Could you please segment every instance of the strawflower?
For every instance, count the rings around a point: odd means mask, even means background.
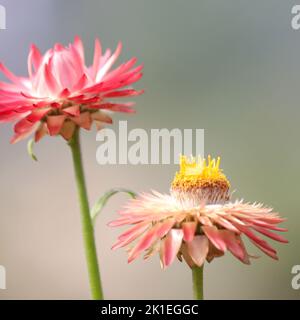
[[[121,53],[122,46],[120,42],[113,54],[109,49],[102,53],[100,41],[96,38],[93,62],[91,66],[86,66],[84,48],[80,38],[76,37],[73,43],[66,47],[58,43],[43,55],[36,46],[32,44],[28,57],[28,77],[16,76],[1,63],[0,69],[10,82],[0,82],[0,122],[16,122],[14,128],[15,134],[10,142],[14,143],[33,134],[36,142],[47,134],[51,136],[60,135],[67,140],[71,139],[77,126],[89,130],[93,122],[101,129],[103,123],[111,123],[112,119],[107,111],[132,113],[132,103],[121,103],[111,102],[111,98],[129,97],[141,94],[143,91],[130,88],[123,88],[139,80],[142,75],[142,66],[133,67],[138,59],[133,58],[112,70],[113,65]]]
[[[109,48],[103,53],[100,41],[96,38],[93,62],[91,66],[86,66],[83,43],[80,38],[76,37],[73,43],[66,47],[58,43],[43,55],[36,46],[32,44],[28,57],[28,77],[16,76],[0,62],[0,69],[10,82],[0,82],[0,122],[15,122],[14,130],[15,134],[10,142],[14,143],[34,134],[35,143],[46,135],[55,136],[61,136],[67,141],[71,149],[78,192],[81,214],[83,237],[92,297],[96,299],[103,299],[103,295],[95,242],[93,222],[91,214],[99,209],[99,202],[90,211],[82,162],[79,135],[80,128],[89,130],[94,122],[99,130],[104,124],[113,122],[111,116],[113,112],[133,113],[132,103],[116,102],[110,100],[117,98],[130,97],[142,94],[143,90],[135,90],[130,86],[142,77],[142,66],[134,66],[137,60],[133,58],[115,68],[113,66],[121,52],[122,46],[120,42],[113,54]],[[29,149],[30,154],[35,158]]]
[[[227,250],[244,264],[250,264],[250,259],[255,257],[248,253],[241,236],[245,236],[264,253],[273,259],[278,260],[276,250],[259,235],[262,235],[277,241],[285,243],[289,241],[273,231],[288,231],[276,225],[284,221],[277,213],[259,203],[252,204],[239,200],[231,202],[230,183],[220,168],[220,157],[216,160],[209,156],[207,160],[200,157],[198,159],[182,156],[180,162],[180,171],[176,173],[175,177],[171,185],[171,194],[162,194],[156,191],[141,194],[138,198],[130,200],[120,213],[120,217],[108,225],[115,226],[133,225],[130,229],[121,234],[112,248],[127,247],[128,255],[128,262],[135,260],[143,251],[145,260],[158,252],[163,269],[172,264],[176,257],[181,261],[185,261],[193,271],[194,295],[196,299],[203,299],[203,266],[205,261],[211,262],[214,258],[223,256]]]

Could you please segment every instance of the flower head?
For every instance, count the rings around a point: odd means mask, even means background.
[[[102,53],[100,41],[96,38],[93,64],[89,67],[85,65],[84,48],[80,38],[76,37],[73,43],[67,47],[57,44],[43,55],[36,46],[32,45],[28,58],[28,77],[20,77],[15,75],[2,64],[0,64],[0,69],[11,83],[0,82],[0,122],[7,122],[16,121],[14,128],[15,134],[11,142],[17,142],[35,132],[35,141],[39,140],[46,134],[53,136],[58,134],[69,140],[72,136],[76,126],[89,130],[94,121],[100,130],[103,123],[111,123],[112,119],[106,111],[123,112],[133,112],[132,103],[118,103],[108,102],[110,98],[128,97],[142,94],[142,90],[138,91],[128,87],[142,77],[142,66],[134,67],[137,59],[133,58],[112,70],[113,65],[120,54],[122,46],[120,42],[113,54],[109,49]]]
[[[176,174],[171,186],[171,194],[167,195],[156,192],[142,194],[137,198],[130,201],[120,213],[120,217],[109,224],[112,226],[133,225],[130,229],[124,232],[119,238],[113,249],[129,245],[128,251],[129,255],[128,260],[130,262],[137,258],[145,250],[145,260],[159,251],[162,268],[170,265],[176,257],[181,261],[184,259],[190,267],[202,266],[206,259],[209,262],[215,258],[224,255],[225,251],[230,251],[233,255],[245,264],[250,264],[250,258],[242,239],[242,235],[246,236],[251,242],[263,252],[274,259],[278,259],[276,252],[259,234],[280,242],[288,241],[273,231],[288,231],[276,225],[284,221],[278,214],[272,211],[272,209],[256,203],[252,204],[241,201],[230,202],[229,182],[220,168],[220,159],[191,159],[181,156],[180,171]]]

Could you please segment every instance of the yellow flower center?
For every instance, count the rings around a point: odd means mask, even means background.
[[[191,160],[185,156],[180,156],[180,171],[176,173],[175,177],[172,183],[171,188],[172,193],[176,196],[184,199],[187,197],[198,202],[202,200],[212,203],[223,202],[229,200],[229,192],[230,184],[220,168],[220,156],[216,160],[208,156],[207,160],[204,158],[198,157],[198,159],[191,157]]]

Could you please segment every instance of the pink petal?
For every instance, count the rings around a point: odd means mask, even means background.
[[[186,242],[183,242],[180,249],[180,253],[181,253],[184,259],[189,266],[191,268],[195,267],[195,264],[188,251],[187,244]]]
[[[93,60],[92,73],[92,78],[95,79],[98,71],[99,70],[101,55],[102,55],[102,51],[101,44],[98,38],[96,38],[95,43],[94,56]]]
[[[143,258],[144,260],[148,259],[154,255],[155,253],[159,252],[160,249],[159,244],[157,241],[156,243],[155,243],[148,249]]]
[[[88,112],[83,112],[85,113],[81,113],[80,116],[71,118],[71,120],[79,126],[87,130],[90,130],[92,122],[91,119],[90,113]]]
[[[253,230],[254,229],[264,235],[270,238],[279,242],[286,243],[290,242],[289,241],[280,235],[274,233],[269,231],[264,228],[259,227],[255,226],[253,226]]]
[[[145,231],[149,225],[149,223],[147,222],[143,222],[136,224],[132,227],[121,234],[118,238],[120,240],[127,240],[127,239],[132,237],[132,235],[136,235],[137,232],[141,232],[143,230]]]
[[[11,121],[15,121],[20,119],[24,117],[24,115],[20,113],[18,113],[14,111],[10,111],[6,112],[0,112],[0,123],[5,122]],[[29,113],[25,113],[25,117],[27,114]]]
[[[256,235],[248,228],[247,227],[243,227],[239,226],[239,228],[249,239],[253,241],[253,243],[256,243],[261,247],[265,248],[268,251],[272,251],[270,252],[276,253],[276,250],[271,247],[267,242]]]
[[[258,218],[262,221],[264,221],[271,224],[276,224],[284,222],[286,219],[278,217],[271,216],[269,217],[266,216]]]
[[[45,100],[49,98],[47,97],[34,96],[25,92],[20,92],[21,95],[26,98],[32,100],[38,100],[43,99]]]
[[[207,256],[209,248],[209,242],[206,236],[202,235],[203,236],[195,236],[193,240],[192,241],[187,243],[188,252],[195,264],[200,267],[203,265]]]
[[[65,121],[59,133],[65,140],[69,141],[73,136],[76,126],[72,121]]]
[[[69,100],[75,101],[78,104],[88,104],[88,108],[92,108],[92,106],[90,104],[99,102],[99,97],[97,96],[91,98],[87,98],[83,95],[79,95],[81,96],[74,97],[70,97]]]
[[[68,107],[61,110],[68,115],[75,116],[79,116],[80,114],[80,106],[78,105],[73,105],[75,106]]]
[[[63,99],[69,97],[71,93],[66,87],[65,89],[63,89],[59,95],[59,97]]]
[[[87,76],[84,73],[77,83],[73,86],[72,90],[75,92],[80,90],[85,87],[85,86],[88,82]]]
[[[273,248],[269,249],[263,246],[257,242],[252,240],[251,238],[250,240],[251,242],[262,251],[269,256],[275,260],[278,260],[277,254],[275,250]]]
[[[162,238],[167,234],[174,225],[175,223],[175,219],[170,218],[162,222],[160,227],[158,228],[157,233],[157,237]]]
[[[84,63],[84,58],[85,60],[84,53],[84,48],[81,38],[79,36],[75,36],[74,41],[74,46],[77,51],[78,52],[83,63]]]
[[[96,78],[96,82],[100,82],[102,79],[112,66],[119,56],[121,52],[122,48],[122,44],[123,43],[119,42],[115,52],[114,53],[100,69],[97,74]]]
[[[136,259],[142,251],[143,251],[149,248],[157,239],[157,231],[160,226],[160,224],[157,224],[148,231],[146,233],[138,242],[129,253],[128,262],[129,263]]]
[[[57,82],[53,74],[50,65],[50,61],[49,64],[45,64],[44,69],[44,74],[45,84],[50,92],[54,95],[59,91],[59,87]]]
[[[227,248],[222,236],[222,234],[215,226],[209,227],[211,226],[202,226],[202,229],[205,234],[215,247],[220,250],[224,252],[225,252]]]
[[[40,121],[51,109],[50,107],[46,108],[42,108],[40,109],[38,108],[33,110],[31,114],[27,117],[28,120],[32,122]]]
[[[103,80],[105,82],[110,82],[114,80],[112,79],[116,79],[118,78],[122,75],[125,74],[131,71],[129,71],[137,61],[137,57],[133,57],[125,63],[122,64],[118,67],[112,71],[111,71],[107,74],[106,75]]]
[[[44,136],[48,134],[48,130],[47,126],[45,122],[42,122],[40,125],[40,126],[35,133],[35,142],[37,142],[41,140]]]
[[[32,66],[34,67],[35,71],[37,71],[42,61],[42,56],[38,48],[34,45],[32,45],[28,56],[28,72],[30,77],[34,76],[33,75]]]
[[[48,116],[47,119],[47,125],[49,132],[50,135],[53,136],[59,134],[60,131],[66,118],[66,116],[64,115],[59,115],[55,116]]]
[[[115,220],[108,223],[108,226],[111,227],[115,227],[124,225],[128,224],[137,223],[141,221],[143,219],[139,219],[139,221],[133,221],[134,219],[130,218],[132,217],[121,217]]]
[[[215,222],[217,222],[220,226],[237,233],[241,233],[240,232],[234,225],[224,218],[223,218],[219,216],[218,215],[215,219],[214,217]]]
[[[14,127],[14,131],[17,133],[23,133],[28,131],[33,125],[33,123],[27,119],[25,118],[16,123]]]
[[[198,219],[200,223],[206,226],[213,226],[212,222],[211,221],[208,217],[204,216],[198,216]]]
[[[104,103],[106,104],[102,104],[98,107],[101,109],[108,110],[116,112],[133,113],[135,113],[135,110],[130,107],[134,104],[130,103],[118,104],[108,103]]]
[[[210,263],[214,258],[223,256],[224,254],[224,252],[220,250],[218,250],[210,241],[209,243],[209,251],[207,257],[207,261]]]
[[[144,90],[124,89],[126,90],[124,90],[109,92],[103,95],[103,97],[107,97],[115,98],[119,97],[134,96],[140,95],[144,93]]]
[[[180,229],[171,229],[164,240],[162,241],[161,246],[160,253],[162,266],[164,268],[170,265],[174,260],[181,246],[183,237],[183,231]]]
[[[92,121],[93,120],[94,120],[107,123],[111,124],[112,122],[112,118],[107,114],[103,112],[99,111],[100,112],[95,112],[91,114]]]
[[[99,69],[106,63],[111,56],[111,51],[110,49],[106,49],[105,53],[101,56]]]
[[[183,237],[184,241],[189,242],[193,240],[195,233],[197,225],[197,222],[183,222],[182,225],[182,227],[184,235]]]
[[[13,83],[8,83],[0,81],[0,88],[1,88],[0,92],[3,93],[10,93],[19,94],[19,90],[20,90],[19,86]]]
[[[257,226],[272,230],[277,231],[285,232],[289,230],[285,228],[282,228],[276,226],[276,225],[262,221],[255,219],[247,219],[249,222],[250,223],[256,226]]]
[[[19,142],[19,141],[24,139],[31,135],[37,128],[38,128],[39,124],[38,122],[26,130],[25,131],[17,132],[12,138],[10,142],[13,144]]]
[[[236,257],[244,263],[246,264],[250,264],[249,257],[247,253],[240,237],[241,236],[236,235],[233,231],[223,230],[222,233],[223,238],[226,244],[227,249]]]
[[[22,86],[23,86],[24,82],[23,83],[22,78],[15,75],[7,68],[1,63],[0,64],[0,71],[2,71],[7,78],[13,82]]]
[[[122,87],[131,85],[133,83],[138,81],[143,75],[142,73],[135,73],[135,70],[127,74],[121,75],[116,79],[106,82],[101,82],[99,85],[99,89],[97,89],[103,91],[101,92],[114,90]],[[94,90],[98,87],[96,86],[94,86],[93,90],[96,91]],[[141,68],[142,68],[142,66],[138,67]],[[92,90],[92,89],[93,88],[89,89]]]
[[[144,233],[149,227],[149,223],[142,222],[137,224],[136,225],[125,232],[120,236],[119,235],[119,239],[112,247],[113,250],[118,248],[123,247],[127,245],[136,239]]]

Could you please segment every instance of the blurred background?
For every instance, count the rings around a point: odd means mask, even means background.
[[[300,32],[291,28],[291,9],[296,1],[266,0],[241,1],[191,0],[187,1],[93,0],[0,0],[7,10],[7,30],[0,30],[0,60],[16,73],[22,75],[27,74],[27,54],[31,43],[37,44],[43,52],[57,42],[68,44],[77,33],[83,40],[91,62],[95,36],[100,38],[104,47],[115,48],[120,39],[124,45],[121,61],[136,55],[145,66],[144,77],[137,87],[146,89],[146,93],[137,99],[137,115],[116,115],[114,129],[122,118],[128,120],[129,129],[140,128],[195,128],[205,128],[205,153],[222,156],[222,166],[236,192],[233,196],[251,201],[259,201],[272,206],[289,220],[284,224],[289,230],[287,237],[291,243],[287,245],[275,243],[280,259],[277,263],[263,255],[250,266],[245,266],[229,254],[205,266],[205,299],[300,299],[300,292],[291,288],[292,266],[300,263],[300,232],[299,191],[300,172],[299,121]],[[1,124],[0,129],[1,166],[0,171],[0,262],[7,270],[7,290],[0,290],[0,299],[90,299],[81,235],[81,227],[70,153],[62,138],[45,138],[34,148],[39,160],[37,164],[29,158],[24,141],[12,146],[9,142],[13,126]],[[110,248],[121,230],[107,228],[107,223],[117,216],[116,212],[126,200],[126,195],[119,195],[110,202],[97,222],[96,233],[104,290],[107,299],[192,299],[191,273],[187,266],[176,261],[169,269],[161,271],[157,255],[147,262],[140,260],[128,265],[125,250],[111,252]],[[140,191],[154,189],[167,193],[177,165],[99,165],[96,161],[96,150],[99,145],[94,132],[83,132],[83,152],[91,204],[106,190],[118,186]],[[252,245],[249,252],[259,253]]]

